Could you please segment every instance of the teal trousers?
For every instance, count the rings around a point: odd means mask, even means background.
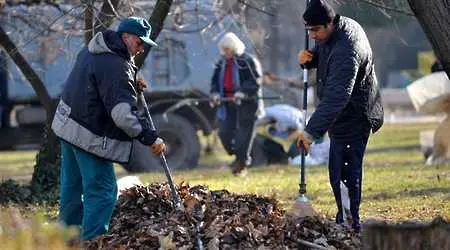
[[[117,188],[116,179],[112,162],[105,160],[80,149],[66,142],[61,141],[61,158],[60,181],[60,205],[59,216],[62,223],[68,226],[79,226],[81,230],[81,236],[82,240],[90,240],[108,231],[109,223],[115,205],[117,194]]]

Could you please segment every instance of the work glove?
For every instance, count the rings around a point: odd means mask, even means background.
[[[313,55],[311,51],[307,50],[301,50],[298,54],[298,60],[301,65],[305,65],[307,63],[312,61]]]
[[[311,146],[311,145],[313,142],[313,138],[309,134],[304,131],[301,131],[299,134],[297,141],[297,147],[300,151],[302,147],[305,151],[305,155],[307,155]]]
[[[143,90],[146,88],[147,88],[147,86],[143,77],[138,77],[136,81],[136,85],[138,89],[142,91]]]
[[[235,92],[235,93],[233,97],[233,100],[236,105],[240,105],[242,102],[242,100],[247,96],[242,92],[239,91]]]
[[[153,154],[156,156],[158,156],[162,154],[165,151],[166,147],[165,143],[164,142],[161,138],[158,137],[152,145],[150,146]]]
[[[211,107],[214,107],[220,105],[220,95],[218,93],[214,93],[210,95],[210,99],[209,103]]]

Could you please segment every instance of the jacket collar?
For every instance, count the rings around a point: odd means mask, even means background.
[[[342,26],[342,20],[340,15],[338,14],[336,14],[335,19],[334,17],[333,23],[335,27],[333,32],[332,33],[330,37],[325,43],[326,45],[330,46],[336,43],[337,39],[338,41],[339,33],[341,32]]]
[[[117,32],[110,30],[105,30],[107,31],[97,33],[88,44],[88,49],[90,53],[96,54],[109,53],[116,54],[128,61],[133,62],[133,61],[127,48],[120,37],[120,36]]]

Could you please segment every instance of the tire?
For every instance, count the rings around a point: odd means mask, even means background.
[[[193,125],[186,119],[181,116],[174,114],[167,114],[167,121],[159,114],[152,117],[158,132],[158,134],[165,142],[167,147],[165,154],[170,170],[194,168],[197,167],[200,154],[201,147],[197,136],[197,132]],[[134,139],[131,158],[129,163],[122,166],[129,172],[138,172],[163,171],[163,168],[158,157],[152,155],[149,148],[138,141]]]

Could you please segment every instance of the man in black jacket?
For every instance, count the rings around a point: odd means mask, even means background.
[[[134,63],[134,57],[144,51],[144,46],[152,46],[157,45],[150,39],[151,27],[145,19],[137,17],[130,17],[123,20],[116,31],[109,30],[97,33],[89,43],[78,55],[74,66],[67,80],[52,123],[52,129],[61,140],[61,149],[60,206],[59,214],[61,222],[66,225],[72,225],[81,227],[81,240],[89,240],[104,233],[108,230],[109,221],[116,201],[117,193],[117,186],[112,162],[127,163],[130,159],[132,144],[132,139],[137,139],[143,144],[149,146],[154,155],[159,155],[165,150],[165,144],[155,131],[150,128],[148,120],[137,113],[136,67]]]
[[[336,222],[340,223],[344,222],[340,188],[341,179],[349,190],[352,226],[356,231],[360,230],[359,208],[361,199],[362,173],[363,158],[370,133],[374,133],[382,126],[384,113],[381,102],[379,88],[374,69],[373,54],[367,37],[361,26],[355,21],[349,18],[337,15],[328,3],[323,0],[312,0],[303,15],[306,28],[309,32],[310,37],[317,42],[312,51],[302,50],[298,55],[300,64],[307,68],[317,68],[317,92],[320,102],[310,119],[305,129],[300,135],[298,141],[298,147],[303,146],[307,151],[314,140],[323,136],[327,131],[331,140],[330,146],[329,175],[338,210],[336,217]]]

